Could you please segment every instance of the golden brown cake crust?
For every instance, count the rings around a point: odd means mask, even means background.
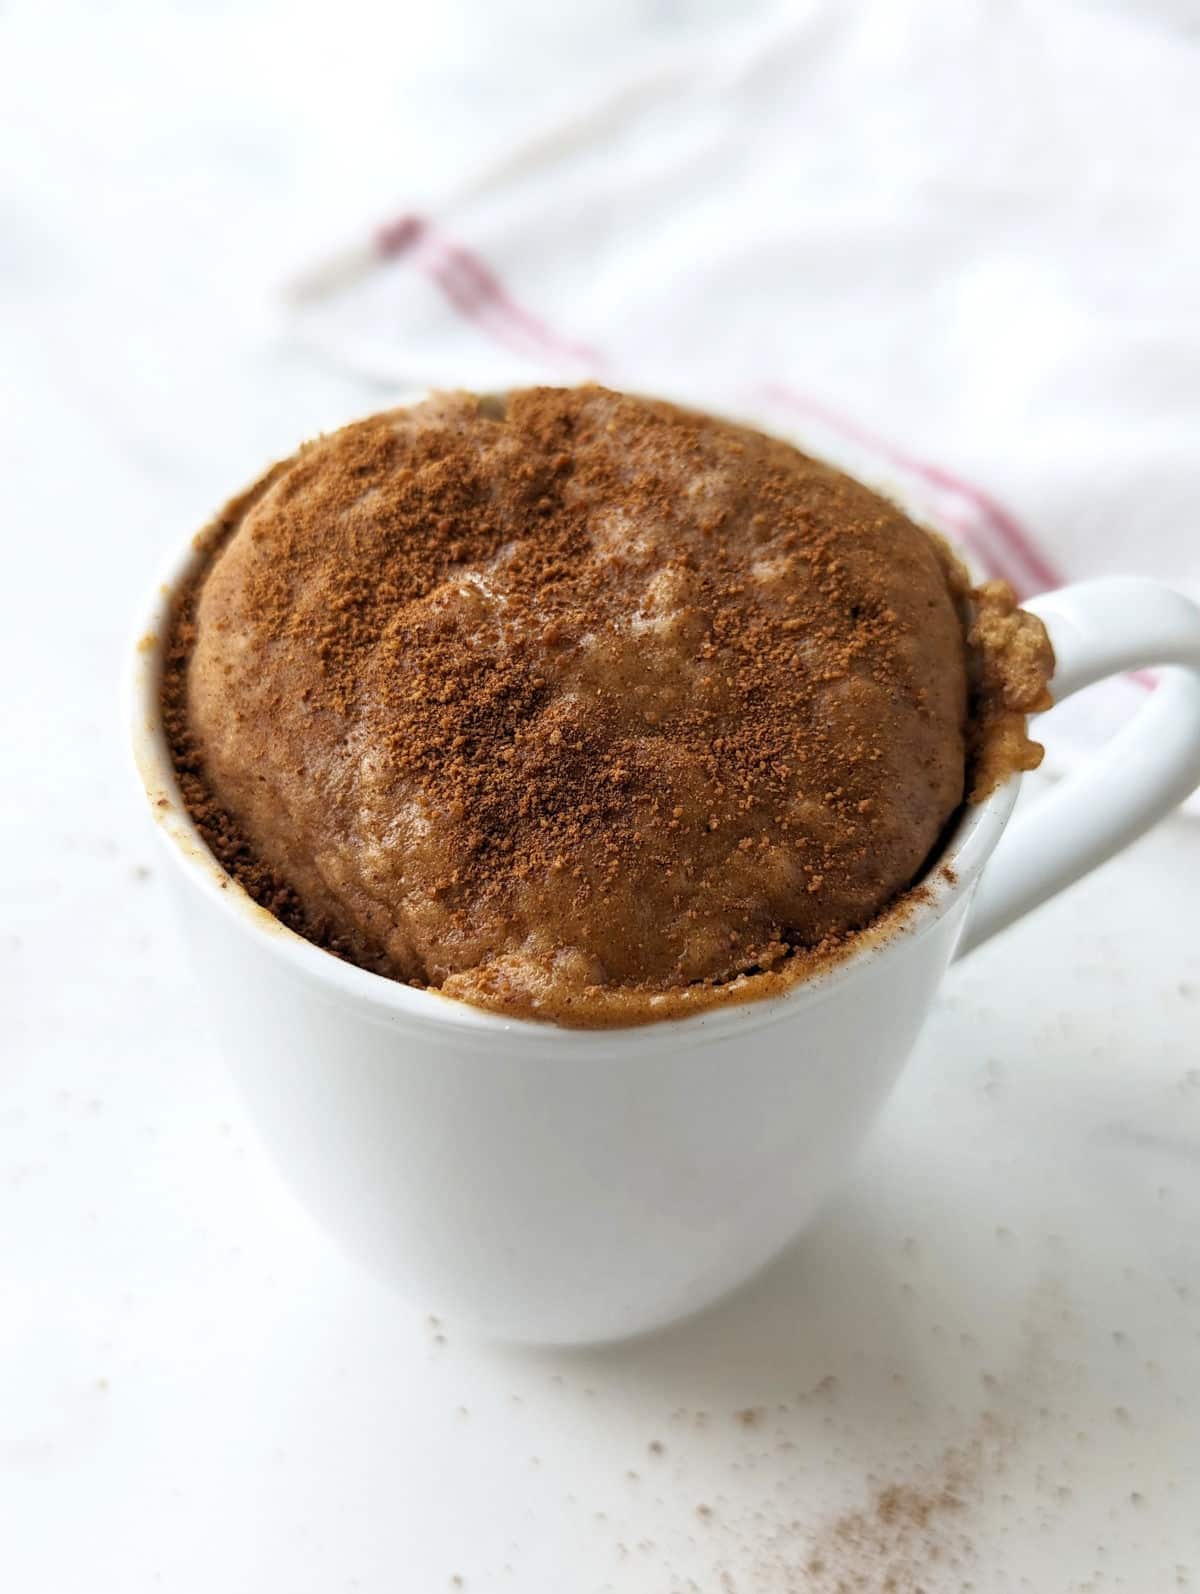
[[[983,714],[971,719],[961,573],[936,540],[868,489],[773,438],[665,404],[587,388],[525,390],[498,401],[454,393],[357,423],[304,447],[226,514],[219,547],[175,647],[181,669],[172,736],[201,818],[285,918],[363,966],[482,1005],[573,1024],[634,1024],[751,993],[759,970],[773,989],[833,952],[916,880],[959,804]],[[974,790],[1033,759],[1021,715],[1042,703],[1051,658],[1041,628],[994,589],[976,611],[974,641],[1003,754],[975,753]]]

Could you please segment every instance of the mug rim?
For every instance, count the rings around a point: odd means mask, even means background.
[[[882,913],[847,952],[776,995],[735,999],[693,1013],[601,1028],[577,1028],[542,1019],[499,1014],[430,988],[417,988],[340,959],[287,927],[253,899],[211,852],[189,814],[180,793],[161,718],[161,690],[164,644],[176,592],[190,579],[209,552],[201,536],[190,537],[183,555],[172,558],[164,569],[135,641],[125,688],[134,765],[161,839],[179,867],[237,930],[254,938],[296,977],[325,987],[328,994],[374,1009],[379,1016],[482,1035],[521,1034],[523,1040],[598,1049],[639,1039],[653,1047],[688,1036],[727,1034],[779,1022],[828,997],[900,946],[922,938],[971,890],[1006,826],[1019,793],[1020,773],[1014,772],[979,805],[966,804],[922,879],[923,895]]]

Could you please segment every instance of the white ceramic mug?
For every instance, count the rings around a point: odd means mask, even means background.
[[[960,818],[922,904],[899,935],[865,942],[848,960],[779,997],[641,1027],[586,1032],[497,1016],[344,964],[295,935],[250,900],[208,853],[180,801],[160,722],[161,648],[173,585],[192,574],[192,552],[160,590],[135,657],[132,714],[136,761],[171,864],[169,873],[210,1010],[261,1131],[302,1200],[350,1250],[378,1266],[423,1307],[506,1339],[558,1343],[626,1337],[695,1311],[746,1279],[795,1238],[843,1174],[899,1074],[951,958],[996,933],[1133,840],[1200,783],[1200,611],[1178,593],[1144,580],[1104,579],[1053,592],[1027,605],[1047,623],[1057,655],[1057,700],[1115,672],[1162,665],[1158,683],[1130,724],[1086,766],[1062,780],[1004,834],[1017,796],[1017,778]]]

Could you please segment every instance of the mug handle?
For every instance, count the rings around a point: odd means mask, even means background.
[[[968,953],[1133,842],[1200,785],[1200,609],[1177,591],[1152,581],[1132,578],[1106,578],[1075,584],[1044,594],[1023,605],[1045,623],[1057,658],[1051,688],[1057,703],[1111,675],[1148,666],[1162,667],[1158,681],[1133,719],[1079,769],[1062,779],[1007,828],[983,874],[957,955]]]

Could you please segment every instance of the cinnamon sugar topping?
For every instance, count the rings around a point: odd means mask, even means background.
[[[917,879],[972,777],[972,796],[1039,754],[1024,736],[1024,712],[1043,706],[1051,659],[1042,629],[993,584],[977,595],[970,640],[980,678],[973,712],[963,625],[966,581],[946,551],[883,498],[777,440],[672,406],[591,388],[525,390],[502,400],[453,394],[363,421],[308,445],[224,513],[201,588],[182,602],[163,701],[186,799],[220,860],[289,924],[367,967],[480,1004],[578,1024],[639,1022],[778,987],[837,950]]]

